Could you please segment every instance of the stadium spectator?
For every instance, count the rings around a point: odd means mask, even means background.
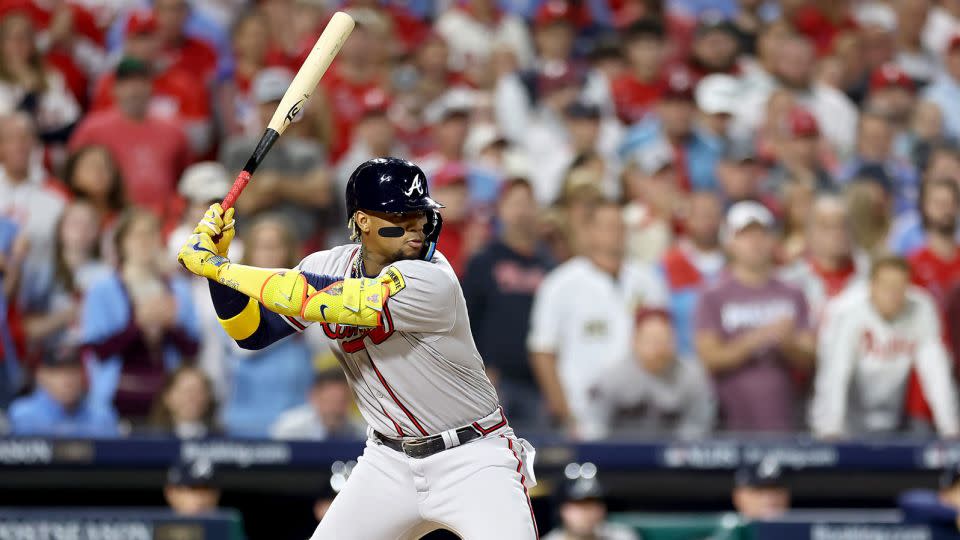
[[[747,465],[741,468],[736,472],[734,481],[735,485],[732,494],[732,501],[735,509],[740,516],[748,520],[768,520],[777,518],[787,512],[791,505],[791,492],[785,482],[783,472],[779,464],[767,458],[755,465]]]
[[[444,222],[438,242],[438,246],[458,276],[462,276],[468,259],[485,243],[487,234],[484,224],[470,207],[467,179],[468,170],[465,164],[458,162],[451,162],[444,165],[430,177],[430,181],[432,196],[444,201],[444,208],[439,209]]]
[[[225,167],[218,162],[208,161],[192,164],[184,170],[178,185],[178,194],[184,198],[187,204],[177,226],[167,234],[166,247],[171,258],[175,259],[180,247],[189,235],[192,234],[197,222],[202,218],[211,204],[221,202],[232,186],[233,179]],[[233,249],[231,255],[241,258],[243,246],[231,244]],[[210,296],[204,284],[200,288],[204,292],[198,299]]]
[[[943,50],[942,65],[943,69],[937,76],[930,85],[923,90],[922,97],[938,106],[942,112],[945,127],[948,134],[954,138],[960,137],[960,106],[956,100],[960,95],[960,35],[955,34],[949,40],[945,48],[937,50]]]
[[[673,150],[667,141],[660,139],[633,152],[626,161],[622,179],[622,193],[626,203],[624,207],[624,219],[627,235],[625,242],[628,260],[648,263],[658,261],[671,244],[673,237],[673,221],[682,205],[683,196],[678,186],[678,174]]]
[[[223,372],[227,379],[219,384],[227,388],[222,410],[222,423],[227,433],[234,436],[266,436],[270,427],[283,412],[304,403],[313,377],[310,351],[302,333],[295,334],[265,349],[253,351],[242,350],[222,332],[218,334],[221,345],[225,348]],[[301,254],[291,225],[282,216],[266,215],[255,220],[243,234],[245,250],[245,263],[264,268],[291,268],[297,265]]]
[[[719,229],[724,215],[719,199],[713,192],[699,191],[690,195],[683,225],[684,235],[679,238],[664,255],[660,263],[670,294],[670,309],[677,340],[677,353],[682,359],[694,356],[694,314],[701,290],[720,275],[727,261],[719,244]]]
[[[307,403],[284,412],[280,415],[270,428],[270,436],[275,439],[318,440],[342,439],[353,440],[362,438],[364,431],[351,417],[351,405],[352,394],[343,372],[337,367],[325,372],[320,372],[314,376],[312,384],[306,397]]]
[[[45,268],[48,275],[44,277],[34,274],[30,279],[42,279],[49,284],[48,288],[24,309],[24,333],[33,350],[51,350],[62,346],[75,347],[79,345],[81,299],[90,286],[111,274],[111,269],[100,257],[100,228],[96,211],[91,204],[83,200],[77,200],[68,204],[62,215],[57,228],[52,259]]]
[[[418,163],[429,179],[441,167],[447,163],[466,160],[465,145],[469,131],[471,115],[476,103],[476,95],[473,91],[460,88],[456,88],[449,91],[423,109],[423,116],[428,125],[431,144],[428,153],[416,158]]]
[[[651,111],[664,90],[663,67],[665,43],[665,31],[660,21],[650,18],[637,21],[622,32],[622,45],[628,66],[625,72],[611,82],[611,90],[618,117],[627,125],[639,121]]]
[[[805,229],[807,249],[803,257],[781,271],[780,278],[804,291],[814,328],[818,326],[827,302],[840,294],[860,279],[864,278],[869,266],[866,255],[856,250],[851,239],[849,214],[844,199],[835,195],[820,195],[810,208]]]
[[[42,277],[52,258],[58,221],[65,205],[63,197],[51,187],[47,173],[32,157],[37,145],[36,134],[32,118],[25,113],[17,112],[0,118],[0,214],[9,218],[17,225],[27,244],[28,250],[25,257],[23,271],[24,275],[38,274]],[[47,288],[48,280],[23,280],[18,296],[21,302],[30,303]]]
[[[157,395],[151,409],[149,423],[150,429],[162,434],[169,434],[181,439],[195,439],[218,435],[221,431],[217,423],[217,405],[213,392],[212,383],[204,372],[195,366],[183,365],[168,375],[163,387]]]
[[[298,225],[296,232],[302,242],[322,233],[323,226],[331,223],[332,179],[325,167],[325,152],[315,141],[290,134],[279,139],[257,169],[257,182],[251,182],[237,202],[237,211],[250,217],[264,211],[281,212]],[[284,68],[268,68],[261,71],[253,81],[252,90],[261,124],[266,127],[294,75]],[[229,137],[222,147],[219,160],[230,171],[241,171],[260,138],[259,134]]]
[[[397,132],[389,116],[391,104],[386,93],[372,90],[364,95],[361,104],[364,113],[357,119],[352,141],[337,169],[337,176],[336,195],[344,192],[348,179],[358,164],[379,156],[401,156],[408,155],[406,148],[397,140]]]
[[[567,476],[559,490],[558,497],[560,504],[560,527],[543,536],[543,540],[568,540],[572,538],[590,538],[598,540],[637,540],[637,535],[628,527],[607,522],[607,512],[606,495],[596,476],[596,467],[592,463],[570,464],[564,469]]]
[[[619,206],[611,202],[603,202],[588,210],[584,224],[586,255],[575,257],[556,268],[545,278],[535,296],[527,345],[531,355],[532,369],[547,403],[548,410],[555,419],[572,431],[588,415],[589,389],[596,381],[601,368],[629,356],[633,312],[638,306],[663,307],[667,300],[667,292],[660,276],[650,266],[640,266],[625,260],[623,215]]]
[[[918,249],[922,248],[926,241],[926,233],[924,229],[922,215],[922,207],[918,206],[897,216],[891,226],[888,241],[888,249],[893,253],[903,256],[908,256]],[[931,143],[923,152],[924,156],[922,160],[923,168],[922,182],[926,182],[936,179],[950,179],[960,183],[960,153],[954,144],[944,141]]]
[[[164,489],[164,496],[172,511],[181,516],[196,516],[211,513],[218,508],[221,492],[218,486],[217,472],[213,464],[209,460],[197,459],[199,460],[178,462],[168,470],[166,482]]]
[[[155,19],[156,30],[160,42],[163,62],[171,68],[182,70],[192,78],[198,92],[208,92],[217,80],[218,59],[216,50],[204,40],[186,34],[186,25],[191,5],[185,0],[155,0],[153,4],[153,11],[150,15]]]
[[[104,403],[113,403],[124,417],[145,418],[155,397],[162,387],[167,373],[195,356],[198,350],[196,317],[188,281],[168,273],[171,266],[161,242],[158,219],[144,210],[132,210],[119,219],[114,240],[119,266],[113,274],[91,285],[86,292],[80,317],[82,341],[93,357],[88,364],[92,397]]]
[[[869,92],[864,104],[865,109],[884,115],[889,120],[898,133],[909,127],[912,113],[915,107],[915,85],[908,75],[897,65],[892,63],[887,63],[877,68],[871,73],[869,81]]]
[[[46,145],[64,144],[82,112],[76,100],[67,87],[61,73],[46,66],[41,53],[38,49],[34,26],[30,18],[23,12],[7,12],[0,21],[0,106],[0,114],[8,115],[16,111],[22,111],[30,115],[34,120],[38,137]]]
[[[472,63],[483,63],[489,60],[496,46],[502,47],[511,53],[521,68],[527,68],[532,65],[534,57],[531,37],[527,28],[522,19],[512,14],[503,12],[494,0],[474,0],[470,2],[456,2],[439,16],[435,24],[435,29],[451,47],[450,63],[457,69],[467,68]]]
[[[763,182],[763,171],[752,144],[743,142],[737,142],[727,146],[726,150],[717,162],[716,172],[719,188],[719,193],[723,200],[724,206],[728,208],[738,202],[756,200],[762,201],[767,207],[775,207],[777,201],[773,198],[773,194],[766,191]]]
[[[268,65],[283,64],[276,59],[271,59],[269,53],[269,31],[266,18],[260,11],[255,10],[240,14],[232,29],[231,42],[234,59],[234,66],[232,83],[233,101],[227,105],[234,114],[222,120],[226,125],[226,135],[248,134],[252,135],[260,133],[263,127],[259,121],[259,115],[256,111],[256,103],[252,95],[252,83],[258,73]]]
[[[793,371],[808,371],[812,364],[814,344],[807,305],[802,292],[773,277],[774,218],[764,206],[752,201],[743,201],[732,206],[727,214],[723,234],[731,260],[728,274],[707,287],[701,295],[696,314],[696,350],[706,369],[712,374],[717,394],[721,429],[739,432],[762,431],[790,431],[798,427],[799,407],[798,391],[792,378]]]
[[[149,10],[137,10],[130,15],[126,23],[127,32],[123,53],[126,58],[135,58],[144,62],[149,73],[152,92],[146,106],[149,116],[176,123],[183,131],[187,138],[192,155],[206,157],[213,145],[212,119],[209,85],[203,82],[200,75],[194,74],[175,59],[164,55],[164,37],[160,29],[156,13]],[[92,112],[108,110],[119,100],[117,93],[117,73],[107,72],[97,81],[91,106]],[[178,0],[166,0],[173,3]]]
[[[850,219],[853,242],[871,256],[877,256],[886,253],[893,220],[892,197],[892,182],[882,167],[870,166],[861,169],[845,188],[845,195]]]
[[[109,225],[115,221],[126,205],[126,198],[123,181],[118,167],[108,149],[103,146],[91,145],[77,148],[68,158],[64,166],[62,179],[67,191],[71,197],[86,201],[94,207],[101,232],[107,231]]]
[[[514,425],[526,425],[538,423],[541,397],[528,361],[525,341],[530,328],[531,311],[535,292],[552,266],[551,262],[538,244],[536,222],[538,218],[532,188],[527,180],[515,179],[504,183],[497,209],[499,234],[468,262],[462,285],[476,345],[496,386],[506,413]]]
[[[0,408],[5,408],[18,392],[23,382],[23,371],[20,358],[24,351],[24,342],[21,322],[14,295],[19,282],[23,259],[26,257],[27,245],[26,238],[20,232],[19,226],[10,219],[0,215]]]
[[[124,58],[115,69],[116,82],[114,89],[116,104],[115,108],[89,114],[81,121],[70,140],[71,152],[88,145],[101,145],[107,148],[119,167],[124,184],[124,190],[131,203],[151,210],[161,216],[165,216],[170,203],[174,198],[176,184],[182,171],[190,161],[187,139],[179,126],[169,121],[148,116],[148,107],[151,97],[151,68],[143,61],[133,58]]]
[[[707,148],[713,149],[713,152],[704,152],[705,159],[690,162],[690,180],[695,189],[704,190],[715,190],[717,184],[715,174],[716,163],[725,147],[729,144],[730,122],[737,109],[737,103],[742,86],[740,80],[732,76],[724,74],[713,74],[702,78],[695,88],[695,101],[698,111],[698,115],[694,129],[702,144]]]
[[[677,357],[674,332],[668,311],[645,309],[637,313],[631,356],[605,368],[590,391],[590,412],[577,431],[586,439],[594,439],[625,436],[676,439],[691,439],[706,436],[712,430],[715,410],[708,379],[696,358],[681,358]]]
[[[918,523],[930,525],[934,531],[950,535],[955,534],[960,526],[960,469],[956,465],[946,468],[941,472],[938,484],[938,490],[916,489],[906,491],[898,497],[898,506],[904,514],[904,520],[908,523]]]
[[[821,154],[823,146],[816,118],[805,109],[799,106],[791,108],[774,147],[776,160],[765,182],[767,189],[772,190],[779,189],[781,185],[790,179],[812,182],[818,190],[828,190],[834,188],[834,182]]]
[[[896,12],[896,49],[894,61],[908,76],[914,82],[921,87],[926,86],[935,76],[940,69],[936,49],[927,48],[923,42],[923,33],[932,15],[932,8],[936,3],[929,0],[923,0],[914,2],[900,1],[891,4]]]
[[[36,372],[37,385],[33,392],[12,402],[8,412],[11,434],[21,436],[96,437],[114,437],[119,435],[116,411],[107,404],[98,401],[87,392],[82,361],[79,353],[75,348],[46,352]]]
[[[781,241],[776,254],[776,259],[780,265],[788,265],[803,257],[808,249],[807,242],[807,223],[811,207],[816,196],[816,187],[810,179],[791,179],[780,185],[779,202],[782,221]]]
[[[926,235],[925,245],[908,256],[913,283],[924,288],[931,294],[941,310],[945,308],[947,295],[960,280],[960,255],[955,238],[960,212],[960,186],[952,179],[930,179],[921,184],[919,206]]]
[[[860,117],[855,153],[848,162],[844,164],[837,178],[842,182],[846,182],[868,167],[880,167],[889,178],[891,183],[890,187],[893,198],[895,215],[915,208],[919,186],[919,174],[913,164],[893,158],[894,126],[886,116],[867,109]]]
[[[735,75],[739,72],[737,61],[740,51],[739,35],[733,23],[719,18],[711,14],[707,14],[701,17],[695,30],[690,59],[688,65],[695,78],[699,79],[712,74],[724,74]]]
[[[957,395],[948,354],[942,342],[939,318],[932,298],[921,289],[910,285],[910,266],[902,258],[888,257],[877,260],[871,270],[870,283],[853,288],[828,304],[818,340],[818,364],[810,420],[814,433],[827,438],[872,433],[890,434],[907,429],[904,401],[909,374],[914,367],[932,411],[937,432],[946,437],[956,436],[960,430]]]

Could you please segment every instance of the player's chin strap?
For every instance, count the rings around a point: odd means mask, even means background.
[[[439,212],[435,210],[429,212],[427,217],[428,221],[424,228],[425,235],[425,239],[420,258],[429,262],[433,257],[436,250],[437,244],[442,226],[442,218]]]

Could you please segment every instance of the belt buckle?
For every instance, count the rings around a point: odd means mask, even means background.
[[[401,449],[403,453],[410,457],[419,458],[423,457],[422,448],[430,442],[428,439],[414,439],[416,440],[409,441],[405,440],[401,442]]]

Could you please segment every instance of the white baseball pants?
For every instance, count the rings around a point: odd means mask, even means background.
[[[415,540],[434,530],[447,528],[465,540],[536,540],[538,536],[527,489],[536,485],[532,464],[535,451],[528,442],[515,436],[508,425],[481,438],[422,459],[411,458],[370,439],[341,492],[337,496],[310,540]]]

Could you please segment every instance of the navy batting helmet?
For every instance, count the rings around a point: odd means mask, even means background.
[[[359,210],[365,210],[393,214],[403,214],[417,212],[424,212],[427,218],[427,224],[423,227],[426,238],[421,256],[428,261],[433,255],[442,224],[438,209],[444,206],[430,198],[425,174],[419,167],[409,161],[399,158],[387,157],[369,160],[360,165],[351,175],[346,185],[346,207],[351,226],[354,214]]]

